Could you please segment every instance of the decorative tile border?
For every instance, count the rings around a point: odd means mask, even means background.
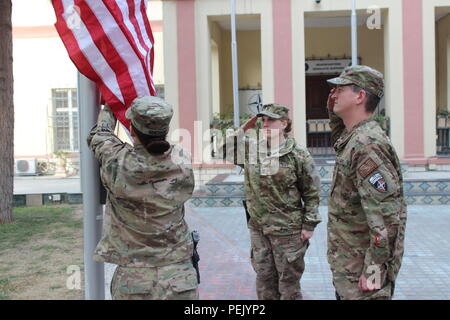
[[[440,181],[412,180],[404,182],[404,188],[407,204],[412,205],[450,205],[450,180],[446,181],[444,180]],[[190,201],[193,205],[201,207],[209,206],[214,207],[220,206],[224,207],[233,206],[242,206],[241,202],[244,198],[244,185],[241,183],[230,183],[222,184],[218,183],[207,186],[206,194],[202,194],[201,196],[195,197]],[[327,205],[329,194],[331,187],[331,179],[323,179],[321,185],[321,194],[320,205]]]
[[[217,197],[193,197],[190,201],[189,199],[188,203],[196,207],[241,207],[243,206],[242,201],[245,197],[219,197],[215,196]]]
[[[234,197],[217,197],[217,196],[213,198],[209,197],[194,197],[188,202],[196,207],[241,207],[244,196],[240,197],[232,196]],[[450,194],[448,195],[406,195],[406,201],[408,205],[450,205]],[[320,201],[320,205],[326,206],[328,203],[328,196],[321,196]]]
[[[423,181],[425,180],[417,181],[407,181],[407,179],[404,183],[404,189],[406,193],[412,193],[425,192],[429,193],[444,192],[449,192],[450,194],[450,181]]]

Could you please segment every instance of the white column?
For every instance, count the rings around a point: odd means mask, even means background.
[[[273,26],[272,7],[271,0],[266,0],[262,8],[261,15],[261,61],[262,93],[263,104],[271,103],[275,102],[274,91],[274,64],[273,31]]]
[[[200,148],[198,150],[197,158],[205,162],[212,162],[211,155],[207,148],[210,141],[210,135],[205,133],[209,128],[212,120],[213,92],[212,67],[211,42],[211,34],[208,21],[208,4],[202,1],[196,1],[196,7],[195,5],[196,15],[196,64],[197,92],[197,102],[198,100],[197,110],[198,120],[202,122],[196,124],[197,132],[192,137]]]
[[[172,1],[163,1],[163,31],[164,35],[163,39],[164,47],[164,72],[165,100],[172,105],[173,105],[174,113],[171,123],[168,137],[171,137],[171,133],[176,129],[180,127],[179,122],[178,89],[178,77],[177,32],[176,7],[176,2]]]
[[[356,0],[352,0],[352,5],[351,24],[351,28],[352,48],[352,65],[355,66],[358,64],[358,51],[357,30],[358,27],[357,24],[356,3]]]
[[[423,61],[424,83],[424,153],[425,157],[432,157],[436,155],[436,74],[436,49],[435,44],[436,40],[435,25],[435,8],[432,1],[424,0],[422,5],[423,7]]]
[[[446,88],[447,96],[447,110],[449,110],[450,112],[450,34],[449,37],[447,39],[446,53],[447,59],[447,90]]]
[[[405,108],[404,103],[403,76],[403,51],[402,12],[401,2],[393,2],[391,7],[384,14],[384,62],[385,68],[384,72],[385,80],[385,97],[386,115],[390,117],[390,138],[398,154],[399,158],[403,158],[404,154],[404,112]]]
[[[303,2],[293,0],[291,4],[292,12],[292,56],[293,78],[293,122],[295,125],[294,136],[297,142],[302,146],[306,146],[307,142],[306,125],[306,103],[305,80],[305,46],[304,42],[305,32],[304,19]]]

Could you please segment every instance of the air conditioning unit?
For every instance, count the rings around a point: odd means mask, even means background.
[[[37,175],[37,159],[15,159],[15,174],[18,175]]]

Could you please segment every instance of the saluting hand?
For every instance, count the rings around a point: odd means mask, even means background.
[[[250,129],[252,129],[256,128],[256,122],[259,116],[255,115],[245,123],[242,127],[242,128],[244,131],[244,132]]]
[[[327,107],[329,111],[333,112],[334,107],[335,103],[335,98],[333,96],[336,91],[336,88],[334,88],[330,91],[327,102]]]

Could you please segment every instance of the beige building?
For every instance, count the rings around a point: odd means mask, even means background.
[[[56,19],[51,2],[47,0],[13,0],[13,63],[14,81],[15,133],[14,150],[17,170],[17,161],[22,160],[29,161],[31,171],[15,171],[19,174],[36,172],[31,167],[36,165],[35,160],[40,162],[55,161],[55,152],[68,152],[74,168],[69,164],[68,168],[69,174],[73,174],[78,165],[80,142],[78,130],[77,71],[69,57],[65,48],[54,27]],[[164,67],[162,29],[162,3],[158,1],[151,1],[148,6],[148,16],[151,22],[155,43],[155,53],[154,82],[162,95],[164,92]]]
[[[268,103],[275,102],[291,106],[295,137],[302,144],[307,145],[317,157],[332,157],[324,107],[329,90],[325,80],[338,74],[350,62],[351,52],[350,19],[351,1],[329,0],[237,0],[237,39],[239,74],[239,92],[241,115],[254,112],[258,102]],[[386,93],[378,114],[385,117],[390,136],[403,162],[426,169],[442,169],[450,166],[450,124],[444,114],[450,110],[450,0],[357,0],[358,26],[358,61],[384,72],[386,83]],[[204,181],[219,173],[233,170],[231,165],[222,165],[205,146],[211,141],[211,134],[207,130],[217,117],[227,117],[233,109],[231,58],[230,0],[166,0],[149,2],[149,15],[155,38],[155,82],[176,110],[171,129],[171,140],[179,141],[180,129],[184,129],[182,143],[193,151],[197,179]],[[17,158],[46,158],[61,149],[76,153],[79,142],[76,133],[76,82],[76,71],[53,27],[55,19],[49,1],[41,0],[26,1],[16,0],[13,5],[16,130],[15,153]]]
[[[358,0],[357,4],[358,14],[358,55],[360,63],[374,67],[384,73],[386,78],[386,96],[382,104],[390,121],[391,137],[402,158],[412,163],[431,164],[437,155],[436,134],[436,111],[448,110],[449,73],[447,67],[450,53],[448,47],[449,37],[450,1],[446,0],[385,0],[366,1]],[[297,139],[306,144],[307,120],[324,118],[325,80],[339,73],[342,68],[315,70],[307,69],[303,66],[333,60],[342,66],[351,56],[350,19],[351,1],[263,0],[237,1],[237,38],[239,69],[239,87],[241,91],[248,89],[261,90],[264,103],[273,102],[285,103],[292,106]],[[178,101],[178,107],[196,111],[196,115],[190,117],[209,123],[214,112],[226,113],[232,111],[232,97],[229,7],[229,0],[205,0],[177,1],[164,1],[165,47],[178,48],[165,52],[166,68],[166,97],[172,101]],[[196,90],[188,92],[193,86],[184,87],[189,78]],[[184,119],[179,125],[188,127],[190,119]],[[413,138],[414,144],[406,143]],[[409,131],[416,131],[411,137]],[[195,103],[190,106],[187,101]]]

